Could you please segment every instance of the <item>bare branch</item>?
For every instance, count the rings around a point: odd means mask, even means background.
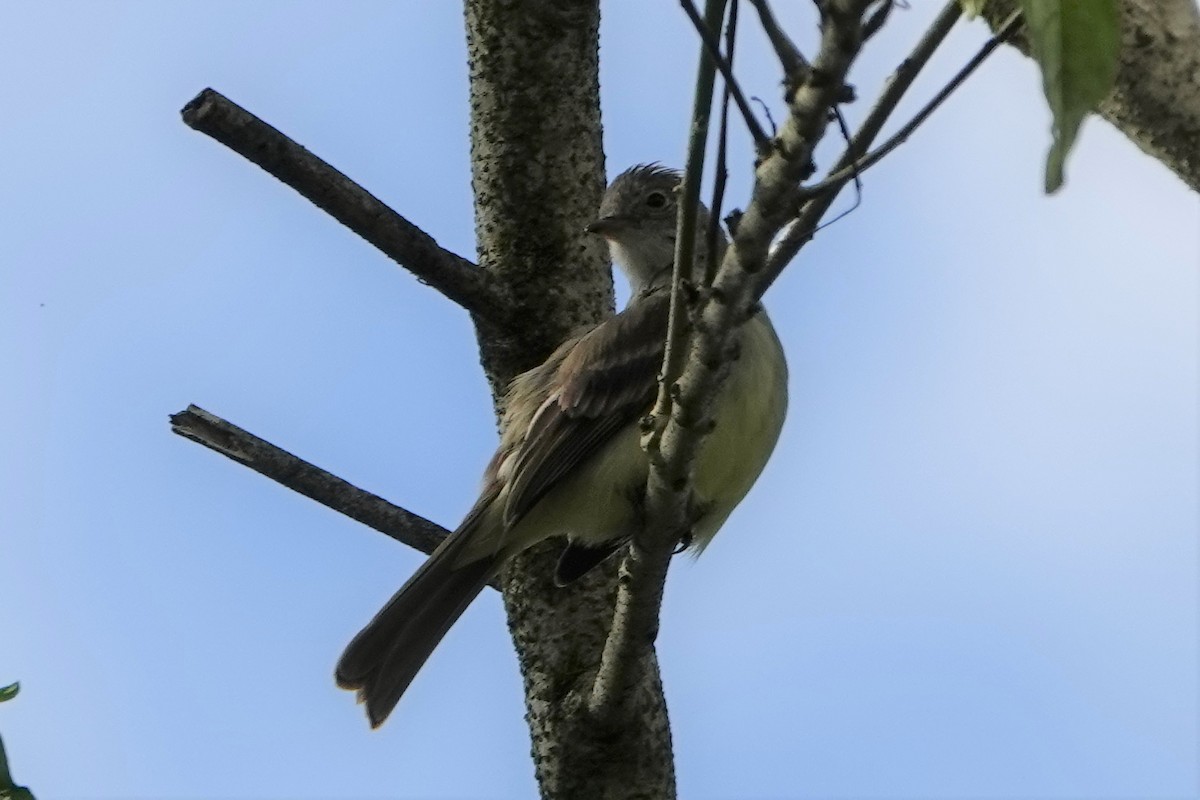
[[[863,26],[862,39],[864,43],[870,39],[879,31],[890,16],[890,14],[897,0],[881,0],[881,6],[869,16]]]
[[[731,86],[726,82],[722,96],[720,122],[717,139],[717,148],[714,183],[712,197],[709,207],[708,229],[706,233],[706,259],[704,275],[704,286],[710,286],[715,278],[720,258],[719,243],[721,239],[721,219],[728,176],[727,163],[729,106],[732,94]],[[725,36],[725,48],[731,69],[735,53],[739,4],[739,0],[734,0],[729,10]]]
[[[759,15],[760,22],[781,63],[786,79],[790,80],[798,77],[808,65],[806,60],[799,50],[788,36],[782,29],[775,18],[767,0],[749,0]]]
[[[854,160],[865,153],[919,73],[948,34],[961,15],[961,9],[958,0],[949,0],[911,53],[894,71],[882,93],[833,169],[834,173],[847,172],[840,183],[807,200],[804,204],[799,215],[772,251],[756,296],[760,298],[805,243],[811,239],[818,223],[844,184],[856,174],[855,169],[846,170]]]
[[[659,610],[672,550],[686,530],[684,514],[663,514],[656,509],[648,509],[648,524],[635,536],[621,565],[612,625],[605,640],[601,661],[587,699],[587,710],[594,720],[608,727],[627,710],[626,698],[641,676],[639,670],[652,656],[659,623]],[[674,380],[683,367],[687,339],[686,310],[682,290],[685,274],[690,278],[694,255],[699,198],[717,66],[712,50],[705,43],[701,49],[685,169],[680,194],[667,341],[657,400],[651,416],[657,425],[642,441],[650,463],[647,500],[686,506],[688,492],[665,475],[668,467],[662,460],[660,447],[663,425],[672,417]],[[702,25],[719,30],[727,0],[707,0]]]
[[[587,710],[592,720],[606,729],[621,721],[627,707],[625,700],[639,679],[644,662],[654,656],[653,644],[657,637],[663,593],[673,548],[672,540],[661,536],[645,537],[653,549],[646,549],[644,542],[635,537],[620,565],[617,594],[611,627],[587,702]]]
[[[173,432],[218,452],[291,489],[423,553],[430,554],[449,533],[439,525],[368,492],[194,405],[169,417]]]
[[[996,33],[916,115],[881,146],[856,162],[843,157],[839,164],[849,160],[848,165],[837,170],[818,183],[804,186],[804,195],[815,196],[826,191],[840,189],[847,180],[875,165],[911,136],[915,131],[989,56],[1002,43],[1012,36],[1021,21],[1020,9],[1014,11]],[[847,152],[860,152],[863,148],[860,139],[856,136]]]
[[[499,324],[503,324],[505,306],[490,287],[486,275],[471,262],[439,246],[435,240],[339,171],[282,133],[212,89],[205,89],[181,110],[185,124],[227,146],[297,191],[418,278],[473,314]]]
[[[680,0],[681,6],[695,28],[710,56],[721,73],[728,91],[732,93],[733,98],[754,141],[756,149],[759,153],[764,153],[770,146],[771,139],[766,133],[754,115],[749,103],[733,75],[731,62],[732,50],[728,59],[722,52],[716,35],[700,16],[691,0]]]

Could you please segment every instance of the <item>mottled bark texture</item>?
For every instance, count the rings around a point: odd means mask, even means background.
[[[1175,173],[1195,191],[1200,191],[1200,11],[1195,0],[1121,0],[1122,47],[1114,92],[1100,105],[1099,113],[1143,150]],[[994,29],[1017,7],[1017,0],[991,0],[985,7],[985,15]],[[1012,43],[1028,55],[1027,39],[1018,35]]]
[[[585,235],[583,227],[594,218],[605,183],[599,111],[597,0],[468,0],[466,7],[471,116],[471,158],[479,262],[508,293],[509,303],[520,312],[518,326],[505,331],[481,328],[479,337],[485,371],[498,392],[512,375],[539,363],[554,346],[580,325],[592,325],[612,312],[613,296],[605,248],[598,238]]]
[[[503,331],[477,319],[482,364],[497,397],[512,375],[539,363],[569,332],[612,314],[612,285],[603,244],[582,230],[594,216],[605,184],[599,111],[598,60],[598,0],[466,0],[466,20],[470,81],[472,169],[479,262],[505,297],[519,325]],[[615,568],[610,567],[568,589],[556,589],[551,581],[557,549],[552,543],[517,557],[505,576],[506,607],[523,677],[536,774],[544,798],[673,798],[674,776],[668,720],[656,663],[631,694],[638,724],[607,732],[588,724],[579,709],[602,651],[611,616]]]

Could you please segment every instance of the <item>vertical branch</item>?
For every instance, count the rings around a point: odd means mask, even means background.
[[[723,90],[717,148],[714,184],[706,237],[706,261],[704,275],[704,286],[711,286],[716,273],[719,258],[718,245],[720,238],[721,217],[728,174],[727,165],[728,125],[729,109],[733,86],[730,81],[726,79]],[[726,60],[732,70],[735,52],[738,12],[740,0],[732,0],[726,28],[725,50]]]
[[[683,531],[640,531],[621,564],[613,622],[587,703],[592,718],[608,725],[620,718],[629,719],[631,690],[641,678],[657,637],[659,610],[672,549]],[[683,472],[671,471],[659,452],[660,434],[672,416],[674,383],[681,370],[688,343],[685,303],[681,293],[684,278],[693,280],[699,193],[708,134],[716,69],[716,59],[706,46],[702,44],[689,137],[687,160],[680,194],[668,336],[657,401],[652,413],[655,425],[644,442],[651,466],[646,495],[651,504],[669,497],[671,502],[686,503],[687,487]],[[720,29],[727,0],[707,0],[704,23],[711,29]],[[649,507],[647,517],[655,521],[669,518]]]
[[[681,288],[684,280],[693,280],[692,265],[694,261],[699,197],[709,128],[716,71],[716,60],[706,45],[702,45],[696,83],[684,174],[679,190],[678,217],[673,268],[671,304],[666,350],[657,400],[653,411],[659,430],[671,412],[670,386],[681,369],[686,331],[684,313],[681,307]],[[724,16],[726,0],[707,0],[703,23],[710,28],[719,28]],[[653,465],[657,448],[657,433],[652,433],[646,444]],[[691,0],[680,0],[686,8]]]
[[[671,411],[665,420],[656,413],[654,437],[647,445],[650,462],[645,505],[645,526],[623,563],[612,627],[588,706],[594,719],[627,716],[625,687],[633,682],[657,635],[663,585],[672,548],[693,520],[689,486],[700,444],[710,430],[715,398],[735,356],[738,328],[751,316],[755,303],[754,290],[773,238],[794,213],[799,181],[811,174],[812,151],[827,127],[830,109],[844,96],[845,77],[861,46],[861,17],[871,0],[829,0],[823,4],[822,43],[806,81],[791,92],[789,118],[779,132],[774,149],[758,164],[752,200],[738,223],[732,246],[727,249],[713,287],[697,297],[683,370],[677,374],[666,369],[658,403]],[[702,60],[698,98],[706,83]],[[711,76],[707,86],[711,104]],[[706,119],[706,110],[696,115]],[[670,343],[680,348],[680,339]]]

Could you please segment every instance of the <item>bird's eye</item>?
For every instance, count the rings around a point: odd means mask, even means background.
[[[658,209],[665,207],[667,203],[667,197],[663,192],[655,191],[646,196],[646,205],[651,208]]]

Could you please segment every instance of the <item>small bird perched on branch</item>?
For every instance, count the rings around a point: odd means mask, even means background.
[[[463,521],[346,648],[335,670],[338,686],[358,692],[373,728],[383,723],[446,632],[511,556],[551,536],[566,536],[568,541],[554,577],[560,585],[574,580],[621,548],[639,530],[641,501],[648,475],[648,459],[640,443],[639,420],[652,409],[664,356],[675,245],[679,173],[654,165],[639,165],[619,175],[605,192],[598,217],[587,230],[605,238],[632,286],[633,296],[624,311],[560,345],[543,364],[516,377],[510,385],[499,447],[485,471],[481,495]],[[699,450],[693,487],[697,517],[691,532],[692,546],[702,551],[757,479],[779,437],[787,405],[787,370],[782,348],[764,310],[758,310],[742,328],[740,353],[714,406],[716,425]],[[692,283],[702,285],[707,255],[707,210],[700,208]],[[718,259],[727,245],[723,234],[718,234]]]

